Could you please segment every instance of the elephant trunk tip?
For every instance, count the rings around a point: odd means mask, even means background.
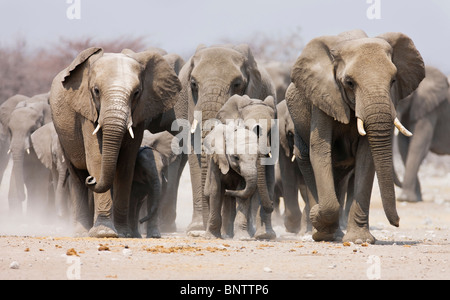
[[[95,177],[91,176],[88,176],[85,181],[86,186],[91,190],[96,193],[103,193],[109,190],[110,188],[110,187],[103,185],[98,185],[96,180]]]

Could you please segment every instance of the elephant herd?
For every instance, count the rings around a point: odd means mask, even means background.
[[[321,36],[310,41],[292,65],[257,62],[248,45],[199,46],[187,62],[177,55],[154,48],[137,53],[125,48],[121,53],[104,53],[103,49],[94,47],[84,50],[54,78],[49,93],[28,97],[17,94],[0,105],[0,173],[2,177],[11,155],[13,164],[8,199],[11,215],[22,215],[22,201],[27,199],[27,213],[44,212],[72,222],[75,236],[112,237],[162,237],[160,232],[176,231],[176,210],[180,180],[185,164],[189,164],[193,201],[193,214],[187,232],[202,231],[205,238],[276,239],[272,223],[273,216],[280,216],[280,201],[284,203],[284,226],[288,232],[303,233],[311,230],[314,241],[337,240],[374,243],[375,239],[369,230],[369,208],[373,182],[376,174],[386,217],[392,225],[399,226],[394,183],[402,187],[402,193],[396,200],[421,201],[421,190],[417,175],[420,164],[429,150],[439,154],[450,154],[449,134],[450,100],[448,79],[439,70],[425,65],[412,40],[402,33],[388,33],[370,38],[360,29],[333,36]],[[393,142],[395,126],[398,130],[398,145],[405,167],[405,177],[401,183],[393,170]],[[299,193],[304,202],[303,213],[298,200]]]

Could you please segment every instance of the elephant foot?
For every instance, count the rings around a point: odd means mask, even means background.
[[[220,232],[219,233],[215,233],[208,230],[206,231],[202,234],[202,236],[203,238],[208,239],[220,239],[222,238]]]
[[[187,228],[187,231],[188,233],[194,231],[204,231],[205,229],[205,227],[203,223],[203,219],[201,218],[193,218],[193,219]]]
[[[285,220],[284,224],[287,232],[292,233],[297,233],[299,232],[301,227],[300,224],[300,219],[296,220],[292,220],[286,219]]]
[[[85,227],[85,226],[78,222],[77,222],[74,227],[74,237],[88,237],[89,235],[89,229]]]
[[[326,218],[319,209],[319,205],[317,204],[311,208],[310,213],[310,217],[313,228],[313,232],[312,236],[315,241],[331,241],[335,240],[336,236],[336,232],[339,227],[339,206],[334,210],[330,210],[334,213],[328,213]]]
[[[276,235],[275,231],[271,228],[267,229],[263,227],[259,228],[258,228],[254,235],[254,238],[258,240],[272,240],[276,239]]]
[[[404,190],[402,190],[401,194],[397,197],[397,201],[404,202],[416,203],[421,201],[415,192]]]
[[[103,238],[116,238],[120,236],[118,234],[111,219],[107,217],[99,215],[96,220],[94,225],[89,231],[89,235],[90,237]]]
[[[364,243],[375,244],[376,240],[374,236],[372,235],[367,227],[352,227],[347,229],[347,233],[344,236],[342,241],[345,242],[352,242],[356,244],[360,244]]]
[[[233,237],[234,240],[245,241],[249,241],[254,239],[250,236],[250,234],[245,230],[240,230],[236,231]]]
[[[313,240],[317,242],[324,241],[334,241],[335,239],[335,233],[325,232],[318,231],[317,229],[313,228],[313,231],[312,236]]]
[[[156,227],[150,227],[152,228],[147,228],[147,231],[146,238],[161,238],[161,234],[158,228]]]

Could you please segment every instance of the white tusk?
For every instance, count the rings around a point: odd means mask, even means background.
[[[413,134],[404,127],[401,123],[398,118],[395,118],[394,123],[395,127],[404,135],[408,137],[411,137]]]
[[[272,157],[272,155],[270,151],[268,154],[268,155],[271,159]]]
[[[296,158],[295,153],[293,156],[292,154],[291,162],[294,162]]]
[[[196,119],[195,118],[191,127],[191,132],[192,134],[195,133],[196,128],[198,124],[198,120]]]
[[[11,149],[10,148],[7,152],[7,154],[10,154],[11,153]]]
[[[100,128],[100,124],[99,123],[93,132],[92,135],[94,135],[99,131],[101,127]]]
[[[365,136],[366,134],[366,133],[364,129],[364,124],[362,119],[358,118],[357,119],[357,127],[358,131],[361,136]]]
[[[26,151],[29,156],[30,152],[29,148],[26,149],[26,150]]]
[[[134,135],[131,125],[128,130],[129,130],[129,133],[132,139],[134,139]]]

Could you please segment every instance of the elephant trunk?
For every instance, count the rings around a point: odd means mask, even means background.
[[[242,199],[247,199],[253,195],[256,190],[257,186],[257,172],[256,168],[252,169],[240,170],[243,171],[241,174],[245,181],[245,188],[241,190],[227,190],[226,189],[225,194],[233,197],[238,197]]]
[[[392,142],[393,126],[392,112],[390,110],[385,112],[379,112],[368,115],[365,122],[369,144],[371,149],[372,155],[377,176],[381,195],[383,207],[388,220],[394,226],[399,227],[399,217],[396,208],[396,203],[394,186],[393,169]]]
[[[263,154],[259,154],[259,158],[257,164],[257,186],[260,198],[261,204],[266,213],[272,213],[273,211],[273,202],[272,197],[269,192],[267,184],[266,170],[266,166],[260,163],[263,161],[264,156]]]
[[[129,108],[122,104],[120,109],[116,106],[106,111],[103,118],[100,118],[99,122],[101,125],[103,137],[101,149],[102,156],[100,174],[99,180],[92,176],[88,176],[86,179],[86,184],[94,193],[104,193],[111,188],[115,177],[117,162],[123,138],[127,130],[127,126],[129,122]]]

